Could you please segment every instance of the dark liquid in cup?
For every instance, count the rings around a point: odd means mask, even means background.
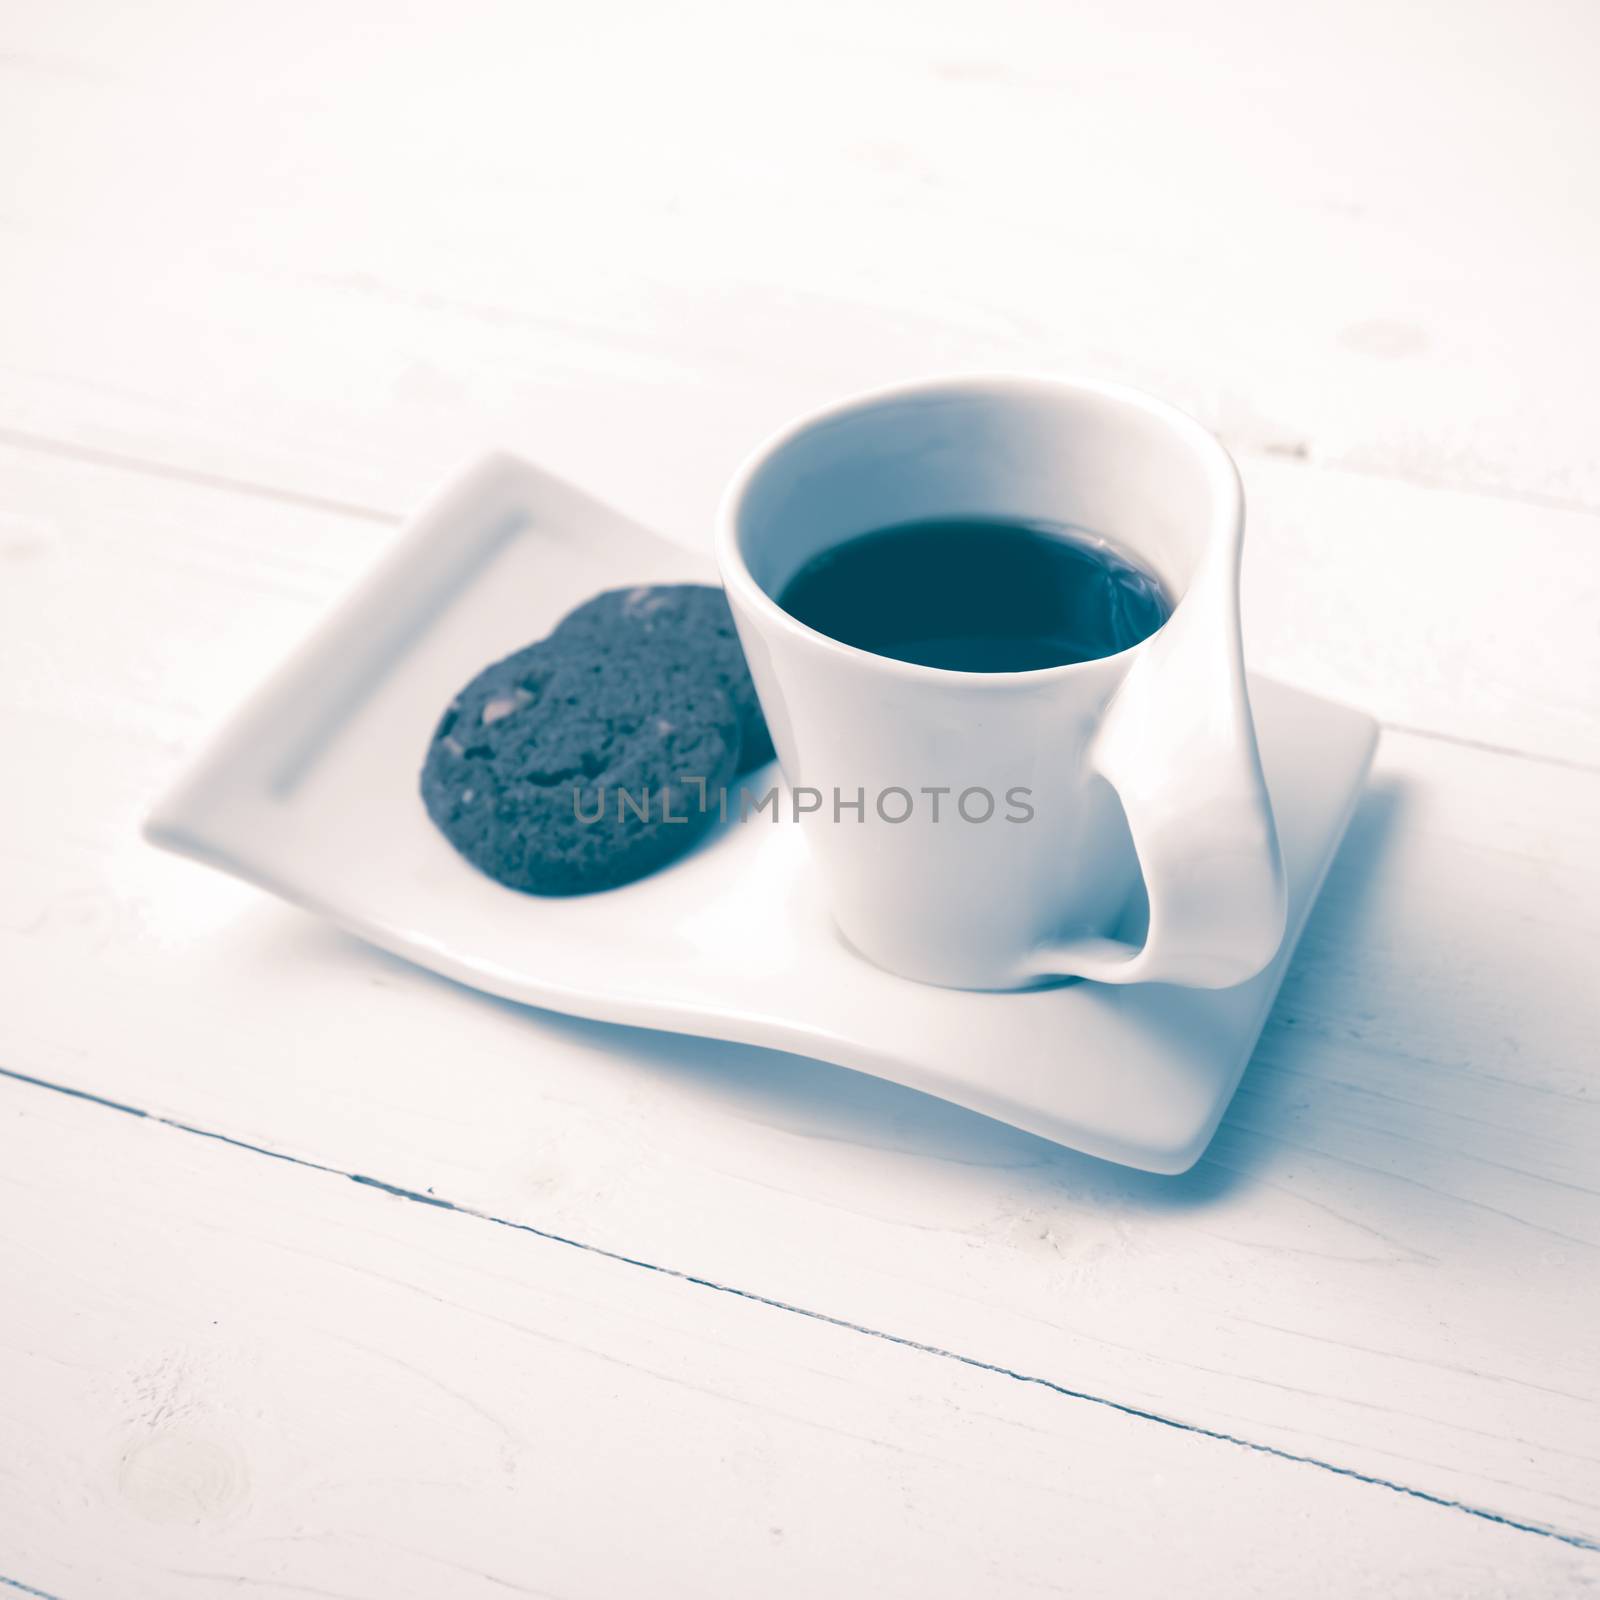
[[[968,518],[917,522],[866,533],[817,555],[786,584],[778,601],[788,613],[819,632],[866,651],[926,666],[976,672],[1016,672],[1093,660],[1125,650],[1155,632],[1171,613],[1172,603],[1159,579],[1126,557],[1067,528],[1046,524]]]

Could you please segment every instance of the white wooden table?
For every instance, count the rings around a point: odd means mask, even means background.
[[[1600,368],[1595,16],[1554,0],[1432,8],[1030,4],[394,4],[299,0],[258,7],[13,3],[0,14],[0,1588],[49,1597],[475,1596],[1570,1595],[1600,1586],[1600,820]],[[495,443],[518,449],[676,537],[701,541],[726,472],[779,419],[856,386],[954,368],[1083,370],[1149,385],[1213,425],[1240,458],[1253,508],[1245,594],[1252,665],[1380,714],[1379,766],[1243,1087],[1207,1158],[1176,1181],[1123,1172],[902,1091],[802,1060],[521,1012],[426,976],[137,838],[143,810],[212,728],[381,551],[398,517],[460,459]]]

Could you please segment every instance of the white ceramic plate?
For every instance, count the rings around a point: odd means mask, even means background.
[[[442,706],[481,666],[545,633],[574,604],[604,588],[651,581],[716,580],[707,556],[671,545],[520,459],[495,454],[465,471],[422,509],[384,562],[232,721],[147,824],[150,839],[255,883],[423,966],[499,996],[590,1018],[698,1034],[794,1051],[898,1081],[1107,1159],[1165,1173],[1186,1170],[1204,1149],[1243,1071],[1368,769],[1377,731],[1370,717],[1266,680],[1252,679],[1252,701],[1290,882],[1289,934],[1279,958],[1259,977],[1230,991],[1080,984],[1009,994],[955,992],[918,985],[873,968],[840,942],[808,879],[804,847],[792,822],[727,825],[678,863],[632,886],[586,897],[538,900],[503,888],[466,865],[429,823],[416,790],[421,759]]]

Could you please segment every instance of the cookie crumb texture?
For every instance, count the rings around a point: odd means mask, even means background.
[[[459,853],[485,873],[512,888],[543,895],[570,895],[614,887],[647,875],[685,851],[718,816],[717,791],[739,771],[742,717],[705,658],[672,650],[642,654],[559,632],[486,668],[453,700],[434,733],[420,779],[426,811]]]
[[[773,748],[724,591],[717,586],[689,585],[645,585],[602,592],[573,610],[555,629],[554,639],[586,639],[611,652],[627,655],[648,651],[653,657],[667,651],[686,651],[707,668],[732,700],[740,721],[739,772],[746,772],[772,759]]]

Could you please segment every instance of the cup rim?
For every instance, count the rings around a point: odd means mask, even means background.
[[[835,425],[887,403],[1002,390],[1040,394],[1084,394],[1143,410],[1189,444],[1211,480],[1213,509],[1205,563],[1222,555],[1236,570],[1243,531],[1243,490],[1236,463],[1221,441],[1190,413],[1135,386],[1093,378],[1063,375],[977,372],[903,381],[862,390],[799,416],[770,433],[746,455],[723,492],[716,518],[714,549],[724,587],[771,624],[836,656],[860,661],[904,680],[998,687],[1034,687],[1129,659],[1172,624],[1197,586],[1193,577],[1158,630],[1114,655],[1004,673],[928,666],[887,656],[846,643],[805,624],[782,607],[751,574],[739,544],[739,514],[754,479],[774,456],[807,434]]]

